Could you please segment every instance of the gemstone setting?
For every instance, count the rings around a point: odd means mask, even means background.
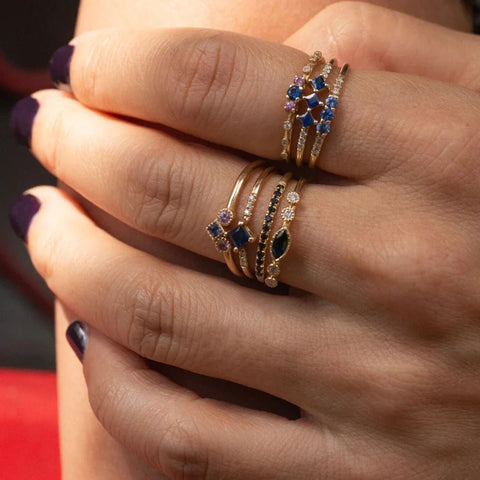
[[[272,255],[277,261],[283,257],[288,251],[290,244],[290,234],[287,228],[283,227],[274,236],[271,246],[271,251]]]
[[[313,94],[304,97],[305,100],[309,108],[312,109],[320,105],[320,101],[316,93],[311,93]]]
[[[307,112],[303,114],[298,116],[298,118],[304,127],[308,127],[312,125],[315,121],[312,115],[308,110]]]
[[[216,221],[214,221],[209,225],[207,226],[207,230],[211,237],[214,239],[224,234],[224,231],[220,224]]]
[[[245,225],[241,224],[236,227],[228,232],[227,234],[233,245],[236,250],[240,249],[253,240],[253,235]]]
[[[312,85],[315,90],[321,90],[326,87],[326,83],[324,78],[322,75],[311,80],[310,81]]]

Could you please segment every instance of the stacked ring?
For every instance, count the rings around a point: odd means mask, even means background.
[[[237,276],[242,276],[242,274],[233,260],[231,252],[233,248],[238,250],[243,247],[246,243],[254,241],[252,233],[243,225],[239,225],[233,229],[228,231],[224,230],[233,222],[236,202],[239,194],[243,186],[254,170],[256,170],[265,163],[260,160],[250,164],[242,170],[236,181],[228,202],[227,207],[219,211],[215,220],[206,227],[207,232],[214,242],[217,250],[224,255],[225,262],[232,273]]]
[[[247,225],[253,214],[260,189],[263,183],[275,168],[273,167],[267,167],[260,175],[257,179],[248,198],[246,206],[243,212],[243,219],[237,223],[239,227],[243,225],[248,229]],[[240,266],[245,276],[252,279],[254,278],[249,268],[246,249],[242,247],[238,249],[234,248],[234,251],[238,251]]]
[[[336,109],[339,102],[339,97],[349,65],[345,64],[342,68],[337,78],[333,89],[330,93],[325,102],[325,107],[320,114],[321,118],[319,122],[316,125],[316,134],[309,161],[309,167],[311,168],[315,167],[325,139],[330,132],[331,128],[331,123],[334,118]]]
[[[273,235],[269,249],[272,261],[267,268],[268,277],[265,280],[265,284],[271,288],[275,288],[278,284],[278,277],[280,274],[280,269],[279,262],[287,255],[291,242],[291,235],[289,227],[295,216],[295,212],[296,206],[300,200],[300,193],[305,183],[305,179],[298,180],[298,181],[294,190],[287,194],[288,206],[282,210],[282,214],[283,224],[279,230]]]
[[[263,223],[256,255],[256,260],[255,273],[257,280],[263,283],[265,275],[265,266],[266,248],[273,222],[275,218],[278,207],[285,189],[292,176],[292,173],[288,172],[281,178],[274,191],[270,200],[264,219]]]

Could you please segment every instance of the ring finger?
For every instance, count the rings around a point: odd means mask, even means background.
[[[35,154],[47,169],[89,200],[127,224],[148,234],[207,257],[221,259],[205,229],[220,209],[225,206],[236,176],[248,162],[221,151],[179,141],[166,133],[130,123],[92,111],[60,92],[54,90],[36,93],[40,108],[35,118],[32,147]],[[345,258],[355,257],[353,250],[359,247],[355,239],[364,236],[361,211],[351,211],[352,202],[373,207],[381,203],[372,190],[356,186],[339,188],[315,185],[306,185],[292,229],[294,237],[287,261],[283,263],[281,281],[305,290],[322,294],[324,298],[332,297],[345,299],[345,288],[356,279],[345,268]],[[275,176],[262,188],[250,226],[254,233],[261,230],[264,212],[279,176]],[[346,288],[356,299],[358,288]],[[238,208],[242,207],[245,194],[238,201]],[[317,235],[317,226],[322,224],[322,233]],[[359,298],[363,288],[359,281]],[[255,262],[250,257],[250,266]]]

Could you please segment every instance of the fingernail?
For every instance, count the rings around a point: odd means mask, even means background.
[[[26,194],[19,197],[13,202],[10,208],[9,215],[10,223],[17,236],[25,242],[32,219],[39,210],[41,205],[39,200],[34,196],[30,194]]]
[[[87,325],[82,322],[77,320],[69,325],[66,332],[66,337],[68,342],[81,362],[83,363],[84,354],[87,346],[88,340],[88,329]]]
[[[10,119],[10,127],[15,137],[19,143],[30,148],[31,146],[32,130],[35,117],[39,109],[39,104],[37,100],[31,97],[26,97],[16,103],[11,112]]]
[[[51,77],[56,87],[63,90],[71,91],[70,84],[70,66],[74,50],[74,46],[70,45],[64,45],[55,51],[50,60],[49,67]]]

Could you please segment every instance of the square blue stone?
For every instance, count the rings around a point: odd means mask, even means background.
[[[312,109],[313,108],[317,107],[320,103],[320,102],[316,93],[312,93],[312,94],[305,97],[303,98],[306,100],[308,107]]]
[[[306,112],[305,114],[301,115],[298,117],[301,122],[303,126],[303,127],[307,127],[313,124],[314,123],[314,119],[310,112]]]
[[[245,246],[248,242],[251,237],[250,233],[244,225],[240,225],[235,228],[227,233],[228,237],[231,239],[232,243],[235,248],[239,249]]]
[[[223,234],[223,228],[217,223],[219,222],[214,222],[207,226],[209,234],[214,238],[218,237],[219,235]]]
[[[322,90],[325,86],[326,84],[325,79],[321,76],[320,76],[311,80],[311,83],[315,90]]]

